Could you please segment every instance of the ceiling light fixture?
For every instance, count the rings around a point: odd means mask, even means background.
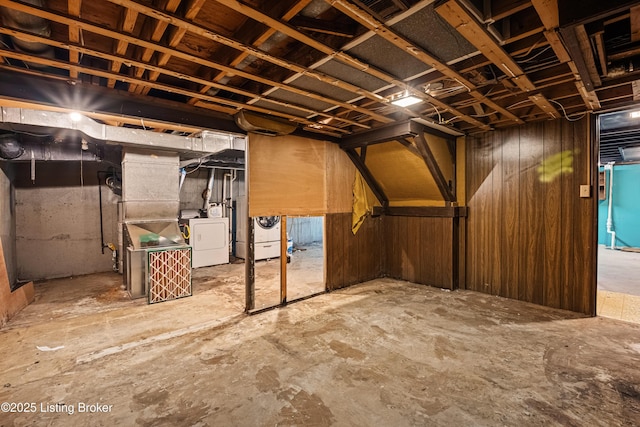
[[[82,116],[79,112],[74,111],[70,113],[69,114],[70,118],[73,122],[77,122],[81,120]]]
[[[633,111],[630,113],[630,117],[633,118],[640,118],[640,111]]]
[[[412,95],[410,95],[407,89],[403,94],[396,98],[391,101],[391,104],[401,107],[406,107],[422,102],[422,99]]]

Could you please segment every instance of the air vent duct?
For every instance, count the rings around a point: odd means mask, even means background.
[[[16,159],[22,155],[25,150],[23,146],[19,143],[15,134],[5,134],[0,136],[0,158],[8,160]]]
[[[294,123],[271,117],[249,112],[243,110],[235,115],[235,121],[238,126],[245,131],[270,136],[286,135],[291,133],[296,130],[297,125]]]

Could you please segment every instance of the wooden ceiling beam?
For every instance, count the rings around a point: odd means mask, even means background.
[[[151,35],[151,40],[154,42],[160,42],[165,33],[169,24],[163,21],[155,21]],[[163,9],[171,13],[175,13],[181,2],[181,0],[165,0]],[[140,59],[144,62],[149,62],[151,59],[155,51],[153,49],[145,48]],[[134,92],[146,95],[149,91],[146,87],[138,86],[132,89]],[[148,79],[155,82],[160,75],[154,72],[149,74]],[[142,77],[144,70],[137,69],[135,74],[138,78]],[[158,65],[162,67],[167,64],[165,62],[158,61]]]
[[[490,60],[497,66],[525,93],[536,91],[536,87],[521,68],[511,57],[483,27],[477,20],[465,7],[460,4],[459,0],[449,0],[436,6],[436,11],[451,25],[472,44],[481,51],[482,54]],[[548,108],[548,103],[542,94],[538,94],[532,98],[536,105],[544,111]]]
[[[159,20],[163,20],[194,34],[247,53],[272,64],[299,73],[309,76],[318,80],[365,97],[384,103],[388,101],[380,96],[357,86],[299,65],[285,59],[277,57],[258,49],[217,33],[209,29],[151,7],[129,0],[105,0],[112,3],[131,8]],[[255,10],[232,0],[219,0],[220,3],[233,9],[234,5],[239,11],[251,17],[255,16]],[[261,14],[264,23],[268,25],[274,25],[277,30],[287,34],[293,32],[299,32],[272,18]],[[330,48],[305,35],[300,35],[302,43],[308,43],[311,47],[325,51]],[[369,65],[353,60],[364,69]],[[339,53],[332,50],[328,53]]]
[[[8,50],[0,46],[0,55],[19,60],[32,62],[48,66],[49,67],[67,70],[74,68],[79,72],[89,75],[104,78],[115,78],[129,84],[146,84],[155,89],[170,93],[174,93],[189,97],[193,96],[197,96],[203,100],[218,104],[221,104],[227,108],[218,110],[230,115],[233,115],[237,110],[242,108],[253,111],[285,118],[294,122],[310,126],[317,126],[317,123],[308,120],[302,117],[296,116],[251,105],[245,105],[244,103],[226,99],[198,93],[198,92],[155,82],[150,82],[132,77],[120,75],[112,72],[99,69],[73,65],[67,62],[38,57]],[[337,128],[326,124],[324,127],[329,130],[347,133],[344,129]],[[13,71],[20,71],[20,69],[16,69]]]
[[[342,0],[326,0],[334,7],[369,30],[391,43],[422,62],[440,72],[445,76],[458,82],[468,90],[470,95],[480,102],[484,102],[489,106],[519,124],[524,123],[521,119],[484,96],[476,90],[477,86],[460,74],[434,55],[428,52],[371,15],[349,2]]]
[[[288,25],[271,17],[236,0],[215,0],[220,3],[259,22],[263,23],[290,37],[307,45],[360,71],[404,89],[408,86],[396,77],[376,69],[370,65],[355,58],[342,51],[338,51],[302,33]],[[388,100],[376,94],[359,87],[357,94],[387,104]],[[426,98],[428,102],[440,104],[441,108],[452,109],[440,101],[426,95],[421,91],[414,89],[408,88],[416,96]],[[456,113],[460,118],[486,130],[491,128],[486,124],[457,111]],[[417,116],[412,110],[400,107],[394,107],[396,111],[401,112],[411,117]],[[334,85],[339,86],[345,83],[335,78],[331,78]],[[335,7],[336,0],[326,0]],[[307,69],[307,76],[317,72]],[[112,1],[130,1],[128,0],[107,0]]]
[[[547,98],[540,94],[536,94],[531,96],[530,94],[529,99],[535,104],[545,113],[549,115],[551,119],[556,119],[561,117],[561,114],[557,110],[551,103]]]
[[[77,26],[72,24],[68,26],[69,40],[73,43],[81,43],[81,29]],[[82,0],[69,0],[67,10],[70,15],[79,17],[81,10],[81,4]],[[79,52],[70,49],[69,54],[69,61],[74,64],[78,64],[80,60]],[[70,79],[75,80],[78,78],[77,72],[73,69],[70,73]]]
[[[495,39],[490,35],[470,12],[456,0],[449,0],[436,6],[436,10],[440,16],[444,19],[464,37],[472,44],[488,59],[493,63],[524,92],[536,90],[534,86],[528,79],[518,64],[503,50]]]
[[[82,29],[114,39],[124,39],[133,44],[146,48],[150,48],[170,56],[175,56],[190,62],[227,72],[251,80],[324,102],[337,105],[348,110],[356,111],[369,116],[375,120],[384,123],[392,122],[394,120],[369,110],[361,108],[355,105],[329,98],[328,97],[271,80],[200,57],[159,44],[140,39],[130,35],[93,24],[80,18],[75,18],[56,12],[37,8],[31,5],[9,0],[4,2],[5,6],[65,25],[76,24]],[[13,30],[0,27],[0,31],[10,35]],[[203,0],[194,0],[195,3]]]
[[[98,57],[113,62],[122,62],[126,61],[130,66],[134,66],[146,71],[150,71],[171,76],[182,80],[204,84],[209,84],[208,80],[178,72],[173,71],[139,61],[132,60],[125,57],[113,55],[108,53],[77,46],[78,51],[84,54]],[[277,105],[292,109],[296,109],[309,115],[317,115],[325,118],[329,118],[366,129],[371,127],[351,120],[338,117],[324,112],[316,111],[306,107],[271,99],[265,100]],[[44,37],[23,33],[17,30],[11,30],[0,28],[0,34],[7,33],[17,35],[23,39],[39,43],[47,44],[54,47],[61,48],[69,47],[64,43],[56,42]],[[216,84],[216,87],[249,98],[256,96],[256,94],[245,90],[235,88],[228,86]]]
[[[313,0],[298,0],[281,18],[282,21],[286,22],[290,20],[294,17],[309,4]],[[278,31],[273,28],[269,28],[251,44],[256,48],[260,46]],[[250,55],[244,51],[238,54],[230,63],[231,68],[238,65]],[[223,71],[216,75],[213,79],[214,82],[220,82],[229,74]],[[201,88],[200,92],[205,93],[212,88],[210,87],[212,86],[206,85]]]
[[[630,10],[630,14],[631,36],[631,41],[634,42],[640,41],[640,6],[633,6]]]
[[[596,92],[591,88],[587,88],[581,78],[578,68],[561,39],[558,32],[559,22],[559,17],[558,0],[531,0],[536,11],[546,29],[545,36],[560,61],[569,65],[574,75],[576,88],[580,94],[586,107],[590,110],[597,110],[601,108]]]
[[[124,10],[122,19],[120,23],[120,31],[127,33],[132,34],[138,17],[138,13],[129,9]],[[126,53],[129,43],[125,40],[118,39],[116,42],[115,54],[123,57]],[[122,61],[112,61],[110,68],[112,72],[119,72],[122,65]],[[111,88],[115,87],[116,79],[108,79],[107,86]]]

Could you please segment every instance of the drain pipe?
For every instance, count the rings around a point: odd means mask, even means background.
[[[608,205],[608,214],[606,224],[606,232],[611,235],[611,244],[610,249],[614,250],[615,248],[616,234],[613,228],[612,212],[613,208],[613,181],[614,161],[604,166],[605,170],[609,170],[609,182]]]

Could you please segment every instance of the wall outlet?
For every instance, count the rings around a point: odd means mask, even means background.
[[[589,198],[590,196],[591,185],[580,185],[580,197],[583,198]]]

